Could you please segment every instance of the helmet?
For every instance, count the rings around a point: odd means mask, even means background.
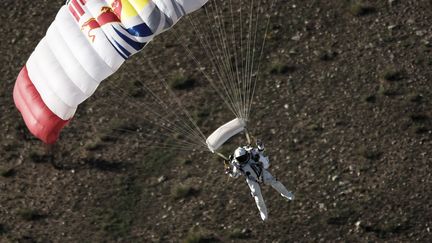
[[[234,157],[236,160],[237,161],[242,164],[242,163],[246,163],[250,159],[250,155],[248,151],[244,148],[242,147],[240,147],[236,149],[234,153]]]

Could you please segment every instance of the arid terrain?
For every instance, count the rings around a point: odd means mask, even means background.
[[[188,88],[175,91],[205,133],[209,134],[220,125],[234,118],[198,71],[174,33],[180,31],[203,63],[188,21],[182,21],[171,31],[161,34],[141,52],[135,55],[122,66],[119,71],[102,83],[94,95],[80,106],[74,118],[62,133],[58,143],[52,146],[45,145],[30,134],[13,102],[12,91],[18,73],[46,31],[64,1],[40,0],[1,0],[0,107],[0,242],[432,242],[432,0],[400,0],[362,1],[333,0],[325,1],[278,0],[270,15],[269,31],[249,127],[252,134],[264,141],[272,164],[270,171],[296,194],[296,199],[289,203],[270,187],[264,186],[263,192],[269,211],[269,222],[262,222],[244,179],[228,179],[224,172],[222,160],[210,153],[179,151],[169,148],[154,148],[152,138],[164,142],[157,132],[150,136],[141,136],[138,128],[147,126],[143,118],[150,116],[141,106],[145,106],[146,95],[137,81],[157,86],[160,80],[148,66],[149,57],[164,79],[174,79],[179,75],[195,80]],[[244,142],[244,136],[238,136],[223,148],[226,153]],[[194,16],[198,21],[204,16],[198,11]]]

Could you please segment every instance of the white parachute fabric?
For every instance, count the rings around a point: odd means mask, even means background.
[[[244,131],[245,127],[246,127],[246,123],[243,119],[239,118],[236,118],[216,129],[207,139],[206,142],[209,149],[209,150],[213,152],[220,148],[226,141],[235,135],[243,131]]]
[[[48,30],[46,35],[40,42],[30,57],[27,63],[28,75],[45,104],[55,115],[64,120],[70,120],[75,113],[77,106],[93,94],[101,81],[113,74],[127,58],[141,50],[156,35],[170,28],[184,15],[201,7],[207,0],[130,0],[126,1],[114,0],[70,0],[60,10]]]

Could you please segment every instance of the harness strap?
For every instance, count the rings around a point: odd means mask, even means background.
[[[251,176],[250,173],[244,171],[242,167],[238,167],[235,165],[234,165],[246,178],[259,184],[263,183],[262,182],[261,180],[258,180]],[[257,178],[261,178],[261,173],[257,173],[257,171],[253,168],[255,167],[250,166],[255,173],[256,173],[257,177]],[[261,171],[262,173],[262,170]]]

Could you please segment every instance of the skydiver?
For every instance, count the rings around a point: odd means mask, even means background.
[[[285,186],[270,174],[267,170],[270,166],[268,157],[264,155],[264,146],[261,141],[257,140],[256,144],[258,148],[253,148],[252,146],[248,145],[242,147],[238,147],[225,163],[225,173],[234,178],[238,178],[241,174],[246,177],[246,181],[251,191],[251,194],[254,198],[260,213],[261,218],[264,222],[268,217],[267,209],[260,188],[260,184],[270,185],[281,194],[281,196],[289,200],[294,200],[294,194],[287,190]]]

